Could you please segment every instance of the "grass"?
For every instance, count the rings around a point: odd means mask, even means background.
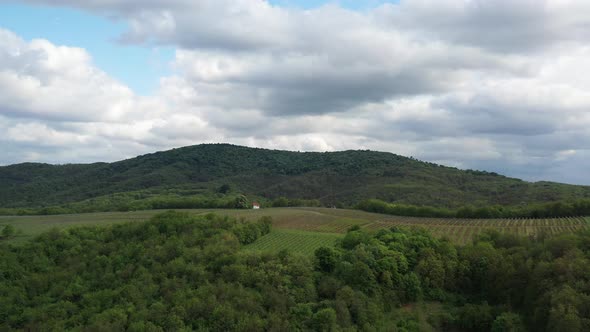
[[[204,214],[212,212],[248,220],[256,220],[263,216],[269,216],[273,218],[273,229],[295,229],[331,233],[338,232],[338,228],[344,228],[357,224],[362,225],[372,220],[377,220],[380,215],[353,210],[290,208],[272,208],[257,210],[217,209],[204,209],[184,210],[190,213],[197,214]],[[115,212],[79,214],[40,216],[0,216],[0,227],[8,224],[13,225],[20,234],[10,242],[23,242],[53,228],[63,229],[80,226],[109,225],[115,223],[145,221],[163,210],[147,210],[149,211]]]
[[[285,249],[291,252],[307,255],[313,254],[315,250],[323,246],[333,246],[342,235],[335,233],[324,233],[282,229],[277,229],[259,239],[255,242],[245,247],[245,250],[252,250],[266,252],[271,252],[275,253]]]
[[[513,232],[532,234],[543,232],[550,234],[555,234],[585,229],[590,226],[590,218],[581,217],[575,218],[544,219],[534,220],[497,219],[481,220],[461,220],[430,218],[416,218],[385,215],[355,210],[320,208],[271,208],[256,210],[238,210],[226,209],[216,210],[208,209],[186,210],[190,213],[197,214],[203,214],[211,212],[251,220],[256,220],[263,216],[269,216],[273,218],[273,228],[278,234],[271,234],[271,238],[286,235],[308,242],[311,237],[317,233],[332,236],[345,233],[349,227],[356,225],[369,231],[374,231],[395,226],[400,227],[423,227],[432,231],[435,236],[441,237],[445,236],[456,243],[462,244],[470,242],[473,236],[482,232],[486,229],[496,229],[503,232]],[[16,243],[22,242],[53,228],[62,229],[72,227],[90,225],[106,225],[123,222],[145,221],[162,210],[151,210],[149,211],[118,212],[44,216],[18,216],[0,217],[0,226],[9,224],[14,226],[19,235],[9,241]]]

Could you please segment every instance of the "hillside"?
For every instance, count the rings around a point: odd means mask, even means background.
[[[498,204],[514,205],[526,203],[576,199],[590,197],[590,187],[577,186],[546,182],[532,183],[487,172],[464,170],[432,164],[389,153],[369,151],[315,152],[293,152],[252,148],[223,144],[203,144],[149,154],[126,160],[110,163],[55,165],[30,163],[0,167],[0,207],[35,207],[75,202],[104,195],[148,189],[158,190],[177,189],[186,192],[214,192],[223,184],[229,184],[232,190],[254,196],[273,198],[284,196],[290,198],[318,199],[327,205],[338,204],[352,204],[367,198],[377,198],[385,201],[434,206],[455,207],[467,204],[477,205]]]

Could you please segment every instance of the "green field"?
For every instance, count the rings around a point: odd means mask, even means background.
[[[271,208],[258,210],[219,210],[203,209],[186,211],[196,214],[203,214],[213,212],[224,215],[233,216],[247,220],[256,220],[263,216],[273,217],[273,230],[278,231],[259,241],[278,241],[276,237],[290,235],[310,244],[312,238],[318,234],[327,234],[329,239],[334,238],[334,234],[344,234],[349,227],[356,225],[370,231],[394,227],[423,227],[429,230],[437,237],[447,237],[457,244],[469,243],[474,236],[488,229],[495,229],[501,232],[528,236],[543,233],[550,235],[571,232],[589,228],[589,218],[585,217],[548,219],[448,219],[403,217],[371,213],[355,210],[320,208]],[[16,216],[0,217],[0,225],[13,225],[20,234],[10,241],[21,242],[54,228],[64,228],[89,225],[108,225],[113,223],[145,221],[162,210],[149,210],[151,211],[117,212],[45,216]],[[290,233],[285,230],[297,231]]]
[[[255,242],[245,247],[246,250],[255,250],[265,252],[271,252],[275,253],[285,249],[294,253],[298,253],[306,255],[311,254],[317,249],[323,246],[333,246],[337,239],[341,238],[342,234],[332,233],[324,233],[282,229],[272,230],[270,234],[264,236]]]

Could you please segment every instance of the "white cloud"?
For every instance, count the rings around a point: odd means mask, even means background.
[[[78,162],[99,146],[92,158],[114,159],[148,151],[196,143],[226,141],[245,145],[302,150],[379,149],[465,167],[483,168],[534,179],[545,176],[555,180],[590,183],[582,158],[590,149],[590,137],[586,129],[590,124],[590,77],[581,74],[590,70],[589,2],[581,0],[510,1],[458,0],[410,0],[357,12],[330,5],[310,10],[273,6],[264,1],[246,0],[189,1],[31,0],[27,2],[74,7],[128,22],[129,29],[120,39],[126,43],[171,45],[177,48],[173,76],[162,78],[160,91],[151,97],[141,97],[94,66],[90,55],[80,48],[58,46],[44,40],[24,41],[6,30],[0,33],[0,124],[12,128],[0,137],[3,145],[26,147],[21,154],[12,152],[0,162],[14,162],[37,156],[39,160],[66,161],[70,151],[78,151]],[[50,144],[52,157],[42,149]],[[26,131],[38,133],[27,138]]]
[[[156,106],[157,102],[139,98],[126,86],[115,80],[93,65],[90,55],[83,49],[73,47],[57,46],[46,40],[39,39],[28,42],[21,39],[11,32],[0,29],[0,105],[2,114],[14,117],[67,121],[97,121],[114,122],[135,117],[140,108],[145,112]]]

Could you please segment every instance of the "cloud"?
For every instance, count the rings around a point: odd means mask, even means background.
[[[587,14],[590,9],[590,2],[577,0],[498,0],[494,1],[478,0],[402,0],[400,4],[383,6],[379,15],[390,23],[393,28],[410,32],[426,39],[441,39],[453,44],[469,45],[499,53],[527,53],[539,51],[570,42],[585,42],[587,38],[587,30],[590,19]]]
[[[0,29],[0,110],[5,116],[58,121],[99,121],[112,122],[134,117],[138,108],[147,110],[151,107],[147,99],[141,100],[126,86],[118,82],[94,66],[90,56],[85,50],[73,47],[57,46],[46,40],[38,39],[28,42],[23,40],[10,31]]]
[[[351,36],[370,32],[366,21],[373,21],[384,31],[410,33],[422,40],[443,40],[451,44],[463,44],[501,52],[525,52],[542,49],[570,41],[585,41],[587,37],[589,2],[581,0],[500,0],[491,2],[483,0],[403,0],[396,4],[385,4],[363,13],[343,9],[335,5],[327,5],[311,10],[305,10],[275,6],[261,0],[120,0],[24,0],[29,3],[72,7],[90,11],[128,21],[129,27],[123,38],[129,42],[142,43],[148,41],[177,45],[186,49],[227,49],[231,50],[258,49],[304,49],[306,44],[329,40],[342,41],[333,37],[337,27]],[[300,39],[304,35],[309,38]]]
[[[38,39],[26,41],[9,31],[0,28],[0,130],[0,140],[4,153],[0,161],[3,164],[25,161],[71,162],[94,161],[128,156],[139,151],[149,151],[153,146],[148,147],[140,141],[149,136],[150,124],[165,111],[164,101],[156,97],[138,97],[127,87],[93,65],[91,57],[85,50],[76,47],[58,46],[46,40]],[[119,153],[121,148],[112,146],[116,138],[122,146],[136,146],[125,153]]]
[[[462,167],[485,169],[536,180],[543,178],[590,184],[583,159],[590,150],[590,137],[586,129],[590,124],[590,77],[579,74],[590,70],[589,4],[582,0],[509,1],[457,0],[408,0],[358,12],[331,5],[308,10],[274,6],[265,1],[245,0],[190,1],[32,0],[27,2],[78,8],[124,22],[128,25],[119,42],[143,45],[161,44],[175,47],[174,74],[161,79],[159,92],[143,98],[96,67],[87,51],[42,40],[25,41],[9,31],[0,30],[0,122],[4,129],[0,141],[11,150],[0,163],[28,160],[59,161],[111,160],[160,149],[205,142],[229,142],[246,145],[299,150],[336,150],[356,148],[383,150]]]

